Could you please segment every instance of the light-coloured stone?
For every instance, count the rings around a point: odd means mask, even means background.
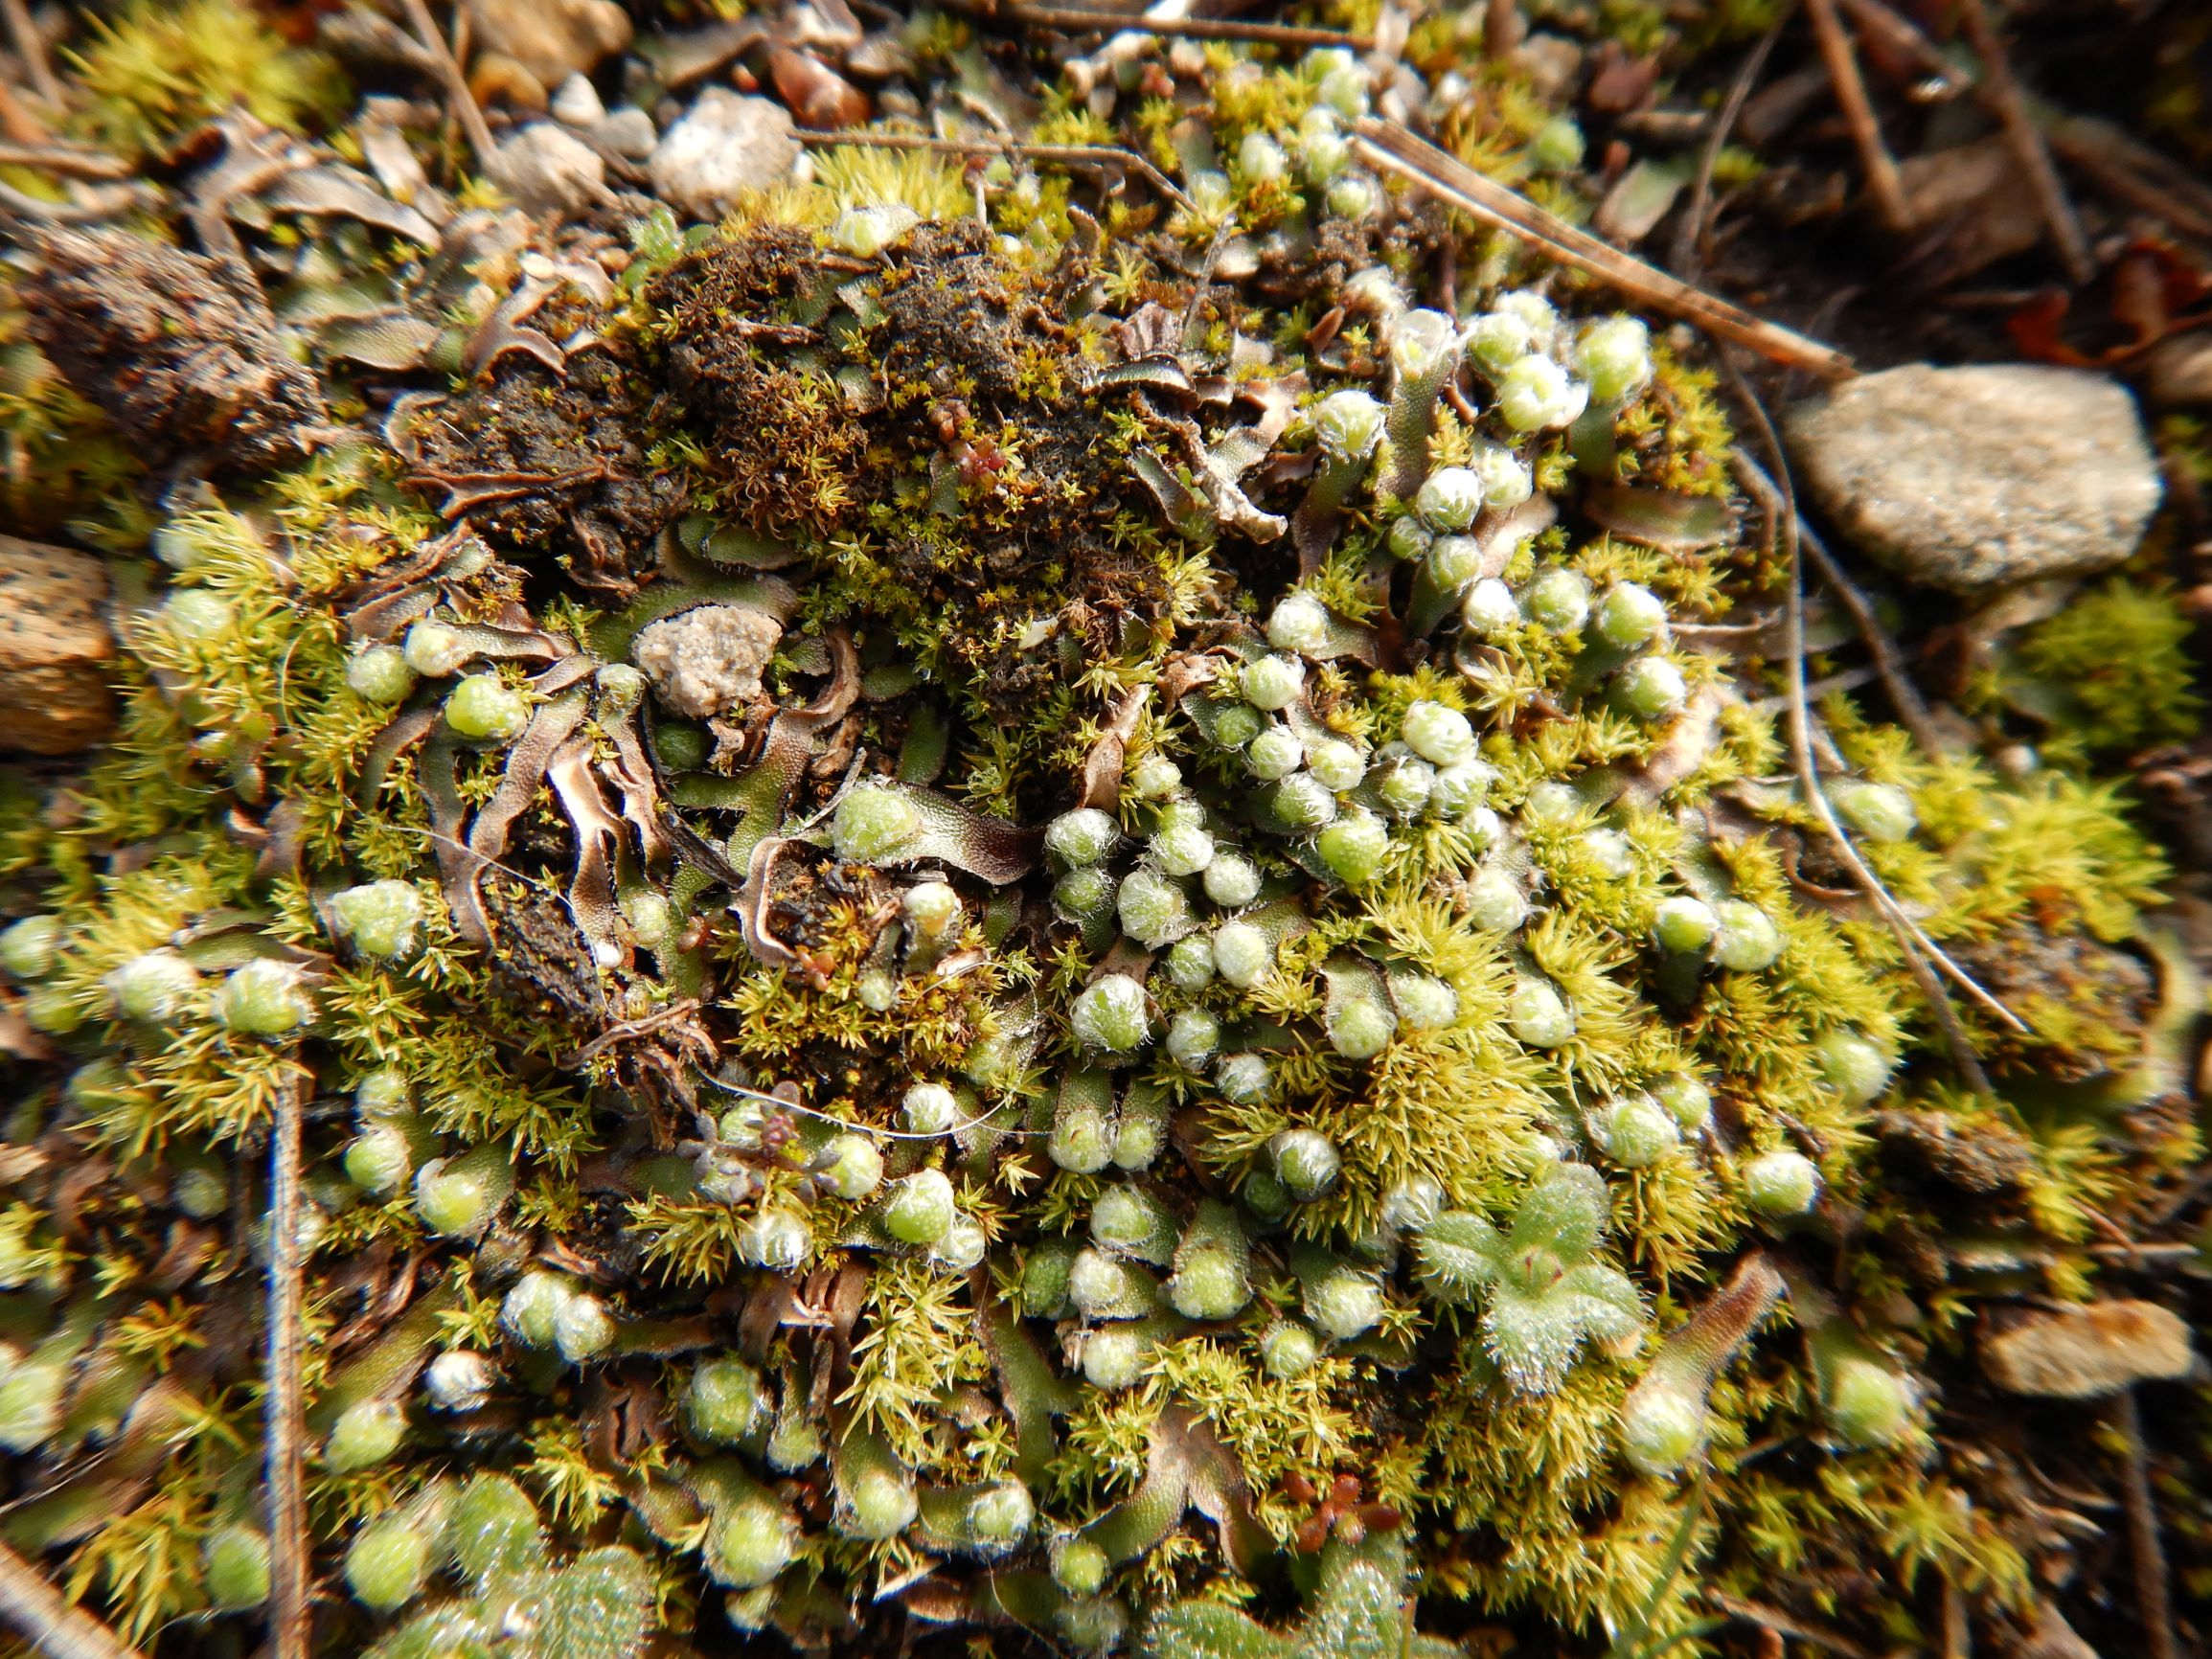
[[[550,112],[565,125],[587,129],[605,116],[605,108],[595,86],[585,75],[576,72],[562,81],[551,97]]]
[[[0,535],[0,747],[40,754],[67,754],[96,743],[113,728],[114,707],[107,668],[116,648],[102,612],[109,590],[105,568],[100,560],[76,551]]]
[[[762,692],[761,673],[776,648],[783,629],[773,617],[748,606],[717,604],[697,607],[650,625],[639,632],[632,647],[632,659],[669,707],[695,719],[728,713]]]
[[[467,8],[473,42],[479,51],[500,54],[512,58],[548,89],[558,86],[575,72],[589,73],[607,57],[627,47],[634,32],[627,12],[614,0],[467,0]]]
[[[2143,359],[2147,395],[2155,404],[2165,406],[2212,405],[2212,328],[2201,328],[2171,336],[2157,344]]]
[[[2109,1300],[2078,1307],[2034,1309],[1980,1341],[1983,1373],[1999,1388],[2013,1394],[2039,1398],[2089,1398],[2116,1393],[2139,1381],[2173,1378],[2187,1375],[2194,1362],[2186,1322],[2157,1304],[2132,1300]]]
[[[658,141],[658,133],[650,115],[636,107],[624,107],[610,113],[590,129],[594,139],[615,153],[630,161],[643,162],[650,157]]]
[[[688,112],[662,135],[647,165],[655,192],[665,200],[696,218],[716,219],[730,212],[744,192],[768,188],[789,175],[801,152],[789,112],[772,101],[711,86],[703,91]]]
[[[552,122],[535,122],[507,136],[499,145],[492,171],[495,182],[531,213],[572,213],[604,191],[604,161],[589,146]]]
[[[1858,377],[1790,412],[1786,424],[1793,457],[1812,499],[1864,551],[1917,581],[1964,594],[1979,594],[2026,581],[2087,574],[2114,566],[2132,555],[2161,494],[2160,475],[2132,396],[2108,375],[2024,364],[1950,368],[1913,365]]]

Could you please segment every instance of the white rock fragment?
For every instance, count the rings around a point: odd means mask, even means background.
[[[553,95],[549,110],[557,120],[571,127],[587,128],[603,119],[606,113],[604,103],[591,80],[582,73],[574,73],[562,81]]]
[[[1999,1389],[2012,1394],[2038,1398],[2088,1398],[2114,1394],[2140,1381],[2182,1377],[2195,1362],[2187,1324],[2165,1307],[2145,1301],[2113,1299],[2082,1306],[2028,1310],[2004,1329],[1983,1336],[1979,1349],[1983,1371]]]
[[[632,659],[667,705],[686,716],[703,718],[729,712],[762,692],[761,674],[780,641],[782,625],[766,613],[742,605],[705,605],[654,623],[640,630],[633,645]]]
[[[744,192],[768,188],[790,173],[801,153],[788,111],[767,99],[741,95],[718,86],[704,90],[689,111],[662,135],[647,165],[656,193],[696,219],[718,219],[730,211]]]
[[[603,157],[577,137],[551,122],[534,122],[500,141],[490,170],[495,182],[528,211],[535,214],[571,214],[605,191]]]

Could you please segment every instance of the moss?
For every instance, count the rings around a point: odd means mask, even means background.
[[[238,104],[262,123],[296,130],[335,114],[347,89],[332,61],[317,53],[285,45],[256,13],[217,0],[189,0],[175,7],[136,0],[119,17],[92,19],[90,38],[72,55],[72,68],[84,96],[79,118],[84,136],[127,157],[162,152],[202,124]]]

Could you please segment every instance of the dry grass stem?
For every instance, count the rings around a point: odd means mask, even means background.
[[[1983,61],[1983,84],[2020,167],[2028,177],[2054,245],[2074,284],[2083,285],[2093,280],[2098,270],[2085,234],[2041,132],[2030,116],[2024,95],[2012,72],[2009,57],[1988,12],[1985,0],[1959,0],[1959,12],[1973,49]]]
[[[69,1602],[34,1566],[12,1549],[0,1544],[0,1619],[45,1659],[139,1659],[138,1650],[123,1643],[106,1625],[82,1609]]]
[[[1899,169],[1883,139],[1853,47],[1836,9],[1836,0],[1806,0],[1818,47],[1842,113],[1865,171],[1868,189],[1884,228],[1901,236],[1913,229],[1913,215],[1905,196]]]

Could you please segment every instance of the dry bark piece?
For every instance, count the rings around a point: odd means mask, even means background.
[[[113,727],[114,708],[105,666],[115,653],[114,642],[102,613],[109,586],[104,566],[96,558],[72,550],[0,535],[0,745],[40,754],[64,754],[85,748],[104,738]]]
[[[1991,1381],[2007,1393],[2041,1398],[2087,1399],[2116,1393],[2140,1381],[2176,1378],[2188,1374],[2194,1362],[2188,1324],[2161,1306],[2137,1300],[2109,1300],[2074,1307],[2032,1309],[2002,1329],[1984,1336],[1980,1345],[1982,1367]]]
[[[21,285],[33,339],[74,389],[105,410],[144,457],[159,465],[186,457],[255,469],[277,466],[305,451],[297,429],[325,422],[328,414],[314,375],[286,352],[265,300],[242,265],[195,255],[124,233],[56,231],[33,234],[41,267]]]

